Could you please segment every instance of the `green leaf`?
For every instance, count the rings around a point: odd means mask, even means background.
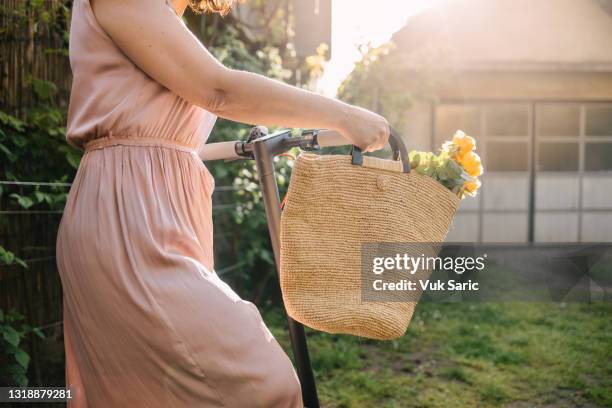
[[[13,379],[16,383],[18,386],[25,387],[28,385],[28,379],[24,372],[13,373]]]
[[[38,203],[45,201],[45,200],[48,195],[40,191],[35,191],[34,194]]]
[[[410,164],[412,168],[416,168],[419,164],[420,160],[420,153],[417,151],[411,151],[408,156],[408,159]]]
[[[20,336],[19,334],[13,327],[9,326],[5,326],[4,329],[3,337],[7,342],[15,347],[19,345],[20,341]]]
[[[15,176],[13,172],[9,170],[5,170],[5,175],[8,180],[13,181],[18,181],[17,177]]]
[[[65,155],[66,159],[71,166],[76,169],[78,169],[80,162],[81,158],[81,154],[78,150],[73,148],[70,146],[66,146],[65,149]]]
[[[34,205],[34,204],[33,200],[29,197],[25,196],[22,196],[16,193],[13,193],[9,196],[17,200],[18,203],[22,208],[27,209]]]
[[[44,10],[46,11],[42,11],[40,15],[41,20],[46,23],[49,23],[51,19],[51,16],[49,12],[49,11]]]
[[[260,254],[261,258],[267,263],[272,265],[274,262],[272,255],[269,251],[266,250],[262,250]]]
[[[8,265],[13,263],[15,256],[12,252],[8,251],[1,247],[0,248],[0,258],[4,263]]]
[[[52,82],[44,80],[36,79],[32,79],[32,83],[34,91],[39,98],[44,99],[48,99],[57,91],[57,87]]]
[[[462,167],[460,167],[458,163],[457,163],[453,160],[449,160],[447,165],[447,169],[449,176],[449,178],[456,179],[460,179],[463,171]]]
[[[43,339],[45,339],[45,335],[44,334],[40,328],[33,328],[32,332],[40,338]]]
[[[21,266],[26,269],[28,269],[28,264],[27,266],[26,262],[19,258],[15,257],[14,260],[15,263]]]
[[[17,158],[17,156],[7,148],[4,144],[0,143],[0,150],[2,150],[3,151],[10,162],[14,162]]]
[[[438,176],[440,180],[446,180],[450,177],[448,177],[448,173],[445,167],[441,167],[437,169],[436,173]]]
[[[0,309],[0,322],[3,322],[4,320],[4,313],[2,309]]]
[[[23,122],[19,119],[13,116],[9,115],[4,112],[0,112],[0,120],[3,124],[8,125],[14,129],[18,131],[23,131],[24,122]]]
[[[19,321],[24,320],[24,316],[16,311],[14,310],[13,309],[10,313],[11,322],[12,321]]]
[[[27,369],[28,366],[30,361],[30,356],[22,349],[18,349],[16,353],[15,354],[15,358],[19,365],[25,369]]]

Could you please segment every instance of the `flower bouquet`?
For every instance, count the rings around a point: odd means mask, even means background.
[[[477,178],[483,174],[483,167],[479,156],[476,152],[476,142],[472,137],[467,135],[462,131],[457,131],[451,141],[444,142],[437,155],[432,152],[425,152],[413,151],[409,153],[409,160],[412,169],[422,175],[432,177],[446,187],[461,199],[467,196],[475,196],[482,182]]]

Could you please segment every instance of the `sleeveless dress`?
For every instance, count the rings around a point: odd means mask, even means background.
[[[257,309],[252,303],[241,300],[213,271],[212,196],[215,181],[196,153],[208,138],[216,116],[191,104],[155,81],[131,62],[99,25],[88,0],[74,0],[70,37],[70,60],[74,78],[68,115],[67,142],[86,150],[69,194],[58,233],[57,261],[64,292],[64,327],[67,383],[76,395],[69,406],[78,407],[301,407],[300,385],[290,361],[265,325]],[[186,28],[167,0],[150,0],[165,2],[165,9],[180,21],[181,30]]]

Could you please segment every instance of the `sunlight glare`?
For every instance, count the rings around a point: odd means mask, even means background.
[[[394,32],[403,27],[410,16],[434,4],[439,0],[332,0],[332,57],[326,68],[319,85],[321,92],[330,96],[335,96],[338,87],[346,76],[352,71],[354,63],[360,59],[359,45],[370,44],[377,47],[389,40]]]

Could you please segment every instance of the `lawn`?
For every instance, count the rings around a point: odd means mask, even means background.
[[[555,304],[551,303],[421,303],[405,336],[396,341],[382,342],[347,336],[308,331],[309,343],[321,401],[324,407],[542,407],[612,407],[612,302]],[[289,345],[281,314],[277,311],[267,311],[264,316],[280,343],[289,351]]]

